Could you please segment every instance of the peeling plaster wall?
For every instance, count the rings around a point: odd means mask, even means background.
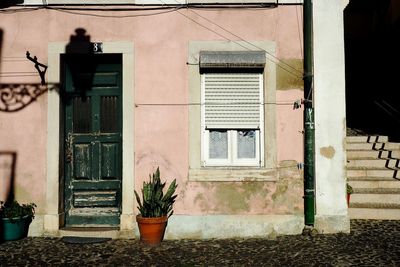
[[[302,183],[302,173],[296,167],[296,162],[292,161],[282,162],[279,171],[279,182],[189,182],[179,185],[185,189],[178,196],[179,201],[175,207],[179,207],[178,214],[246,214],[250,215],[263,214],[275,214],[286,215],[291,214],[302,215],[303,205],[301,199],[303,186]]]
[[[135,89],[135,122],[134,126],[135,146],[135,189],[139,191],[143,181],[159,166],[163,177],[170,181],[177,178],[179,195],[175,207],[175,214],[184,215],[226,214],[239,215],[250,214],[254,215],[267,214],[302,216],[303,203],[302,194],[302,171],[297,170],[296,163],[302,161],[303,150],[302,139],[302,109],[293,110],[293,102],[302,98],[302,57],[301,22],[296,14],[301,11],[301,6],[294,5],[262,10],[183,10],[160,15],[119,19],[67,14],[51,10],[42,10],[1,16],[0,27],[4,32],[0,72],[16,71],[35,72],[32,63],[23,60],[28,49],[41,63],[47,64],[47,42],[68,42],[77,28],[84,28],[91,41],[105,42],[120,41],[133,42],[135,47],[134,77]],[[188,175],[188,97],[187,49],[190,40],[223,40],[268,40],[276,43],[278,61],[269,55],[267,59],[277,62],[277,103],[271,103],[277,105],[277,145],[278,173],[276,182],[188,182]],[[16,151],[18,159],[16,174],[16,198],[22,201],[33,201],[38,203],[38,218],[46,213],[46,160],[47,96],[43,95],[20,112],[12,113],[0,113],[0,150]],[[30,77],[0,77],[0,83],[41,82],[37,75]],[[127,13],[110,12],[106,15],[127,15]],[[197,22],[190,21],[185,15]]]

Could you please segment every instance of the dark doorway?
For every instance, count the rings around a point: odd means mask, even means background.
[[[348,135],[366,134],[371,135],[388,135],[391,140],[400,140],[400,74],[400,1],[396,0],[351,0],[344,12],[345,49],[346,65],[346,100]]]
[[[63,101],[64,139],[64,191],[65,221],[67,227],[107,227],[119,225],[121,209],[122,148],[122,56],[117,54],[67,54],[62,56],[63,72],[63,84],[62,97]]]

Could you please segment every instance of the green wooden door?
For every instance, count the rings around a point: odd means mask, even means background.
[[[65,85],[64,83],[65,131],[64,157],[65,187],[64,201],[66,216],[66,226],[85,227],[114,226],[119,225],[121,209],[122,142],[122,71],[121,58],[116,55],[85,55],[73,56],[67,55],[64,61]]]

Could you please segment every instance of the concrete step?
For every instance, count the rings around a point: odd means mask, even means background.
[[[346,138],[346,142],[349,143],[370,143],[379,142],[381,143],[388,142],[388,136],[347,136]]]
[[[355,202],[351,197],[350,202],[350,209],[355,208],[374,209],[389,209],[400,210],[400,204],[394,203],[385,203],[367,202],[362,202],[364,203]]]
[[[347,155],[347,159],[385,159],[389,158],[394,159],[399,159],[400,157],[400,150],[394,150],[390,151],[380,150],[379,151],[373,150],[348,150],[346,154]]]
[[[371,176],[355,176],[353,177],[349,177],[346,179],[350,182],[353,181],[379,181],[399,181],[398,178],[388,177],[383,177],[375,176],[377,177]]]
[[[386,220],[400,220],[400,209],[396,209],[388,208],[390,209],[382,208],[358,208],[352,207],[348,209],[350,219],[365,219]],[[352,206],[352,204],[349,205]]]
[[[84,228],[74,227],[70,227],[68,228],[64,228],[59,230],[57,234],[58,237],[67,236],[90,237],[120,239],[131,239],[135,238],[133,231],[126,231],[124,230],[122,231],[117,228],[99,227],[95,228]]]
[[[355,136],[346,138],[347,168],[347,176],[348,182],[353,188],[354,192],[350,198],[349,217],[352,219],[393,219],[400,220],[400,143],[394,143],[388,142],[387,136]]]
[[[353,187],[354,195],[363,194],[382,194],[380,195],[389,194],[399,194],[400,196],[400,187],[390,188],[383,188],[365,187],[363,188]]]
[[[347,165],[349,168],[354,167],[360,167],[375,168],[373,167],[380,168],[385,168],[383,167],[390,168],[399,168],[400,166],[400,159],[348,159]]]
[[[354,191],[359,190],[367,189],[371,190],[390,189],[394,189],[399,190],[400,188],[400,180],[396,180],[392,178],[388,178],[387,180],[383,180],[377,179],[373,180],[366,178],[368,179],[358,180],[348,180],[348,183],[353,187]]]
[[[379,179],[392,178],[399,178],[400,180],[400,173],[399,169],[395,169],[377,168],[356,168],[352,167],[352,168],[348,167],[346,173],[347,173],[347,177],[348,179],[352,179],[358,177],[374,177]]]
[[[347,143],[346,146],[346,150],[399,150],[400,148],[400,143],[387,142],[385,143]]]
[[[351,195],[351,199],[352,207],[355,205],[368,205],[365,207],[369,207],[371,206],[374,208],[387,208],[393,206],[400,208],[400,194],[391,194],[389,193],[385,194],[367,193],[359,194],[355,193]]]

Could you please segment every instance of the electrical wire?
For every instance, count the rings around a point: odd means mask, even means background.
[[[207,30],[212,32],[228,41],[232,41],[231,39],[211,29],[198,22],[192,18],[186,15],[179,11],[176,12],[178,13],[191,21],[196,24],[206,29]],[[193,64],[192,62],[191,64]]]
[[[26,58],[25,60],[21,59],[2,59],[3,62],[19,62],[26,61]]]
[[[37,74],[37,72],[21,72],[15,71],[17,72],[0,72],[0,76],[2,74]]]
[[[182,8],[181,7],[169,8],[167,10],[158,12],[142,14],[128,15],[121,15],[117,16],[113,15],[106,15],[98,14],[86,13],[75,11],[71,11],[67,9],[63,8],[56,8],[46,7],[46,9],[49,9],[64,13],[66,13],[76,15],[88,16],[106,18],[113,18],[120,19],[124,18],[141,17],[151,16],[164,14],[166,13],[170,13],[178,10]],[[104,10],[107,11],[109,10]]]
[[[194,23],[216,34],[226,40],[234,42],[247,50],[251,50],[251,49],[241,44],[237,41],[233,40],[222,34],[202,24],[194,19],[179,11],[181,8],[186,8],[201,18],[212,24],[242,41],[243,42],[266,53],[273,59],[267,58],[272,62],[285,71],[298,78],[303,76],[303,75],[299,75],[286,68],[287,67],[301,74],[301,71],[281,60],[271,53],[246,40],[238,35],[194,11],[190,9],[202,7],[204,9],[204,5],[199,5],[181,4],[175,0],[178,5],[169,5],[161,0],[158,0],[164,5],[160,7],[134,8],[100,8],[62,7],[53,7],[49,6],[26,8],[0,10],[0,13],[7,13],[27,11],[33,11],[41,9],[47,9],[70,14],[79,15],[108,18],[121,18],[140,17],[158,15],[177,11],[178,13]],[[77,11],[147,11],[150,10],[163,10],[165,11],[143,14],[117,16],[113,15],[94,14],[85,12],[74,12]],[[243,6],[238,6],[206,6],[209,8],[228,8],[243,8]],[[255,8],[270,8],[272,7],[258,4],[250,7]],[[297,6],[296,8],[296,15],[297,13]]]
[[[14,57],[7,56],[2,58],[6,59],[26,59],[26,57],[15,57]]]
[[[14,8],[0,9],[0,13],[7,14],[12,14],[16,13],[29,12],[38,10],[46,8],[43,6],[39,6],[41,7],[28,7]]]
[[[18,77],[34,77],[38,75],[36,74],[16,74],[14,75],[0,75],[0,77],[4,77],[5,79],[5,77],[9,78]]]
[[[32,76],[37,76],[38,74],[37,72],[33,71],[6,71],[4,72],[0,72],[0,77],[15,77]]]
[[[300,28],[299,14],[298,10],[298,6],[295,7],[296,11],[296,15],[298,28],[299,38],[301,54],[302,57],[304,57],[302,42],[302,34],[301,34],[302,32]],[[302,12],[300,12],[301,14],[301,22],[303,19]]]
[[[115,6],[134,6],[134,8],[130,7],[121,7],[117,8],[103,7],[99,8],[94,6],[99,6],[98,4],[88,5],[89,4],[75,5],[70,5],[67,7],[64,5],[54,5],[32,6],[31,7],[23,6],[14,7],[10,8],[0,9],[0,13],[11,14],[21,12],[28,12],[43,9],[61,10],[84,11],[122,11],[120,12],[129,11],[147,11],[160,10],[180,8],[194,8],[206,10],[225,9],[269,9],[277,7],[275,4],[262,4],[258,3],[252,4],[253,3],[243,4],[228,4],[230,5],[222,4],[181,4],[177,2],[179,4],[169,4],[163,3],[162,6],[156,5],[148,5],[146,6],[138,4],[120,5],[115,4]],[[83,5],[86,7],[78,7]],[[113,17],[118,18],[118,15]]]
[[[203,16],[187,7],[190,11],[194,13],[198,16],[210,23],[216,26],[226,32],[234,36],[244,42],[262,51],[263,51],[271,57],[275,60],[273,60],[269,59],[271,62],[275,63],[275,64],[279,62],[299,73],[300,75],[296,74],[289,70],[278,64],[276,65],[296,77],[298,78],[302,77],[302,72],[281,60],[271,53],[260,47],[246,40],[240,36],[230,31],[218,24]],[[184,16],[195,23],[213,32],[227,40],[234,42],[240,46],[241,46],[247,50],[248,50],[252,51],[238,42],[234,40],[228,38],[205,26],[184,14],[178,11],[176,11],[180,14]],[[166,4],[163,0],[159,0],[162,4]],[[173,0],[176,2],[179,4],[178,0]]]
[[[212,106],[221,105],[225,106],[234,105],[244,105],[248,104],[261,105],[268,105],[287,106],[293,106],[294,101],[291,102],[274,102],[254,103],[245,103],[241,102],[233,103],[187,103],[135,103],[136,108],[137,107],[142,106],[197,106],[214,105]]]
[[[205,17],[192,10],[189,10],[194,13],[198,16],[202,18],[212,24],[225,31],[239,39],[247,44],[248,44],[266,53],[275,60],[269,60],[275,63],[281,63],[286,66],[301,74],[302,74],[302,72],[278,58],[274,55],[266,50],[246,40],[240,36],[230,31],[216,23]],[[298,75],[278,64],[277,66],[283,69],[289,73],[297,77],[302,77],[302,75],[300,76]],[[237,41],[233,40],[230,39],[230,41],[234,42],[240,45]],[[241,46],[249,50],[252,50],[247,48],[242,45]],[[276,60],[278,61],[273,61]]]
[[[11,62],[22,61],[26,61],[26,57],[3,57],[2,56],[1,61],[6,62]]]

